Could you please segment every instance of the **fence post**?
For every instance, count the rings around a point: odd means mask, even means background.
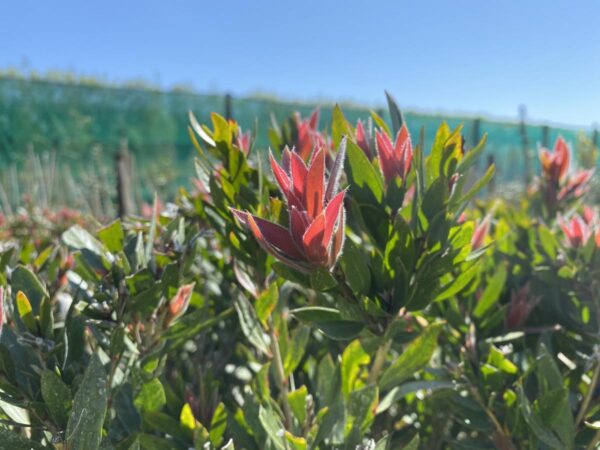
[[[543,125],[542,128],[542,138],[541,143],[544,148],[549,148],[550,144],[550,129],[548,125]]]
[[[597,157],[596,156],[598,153],[598,128],[596,124],[593,125],[594,129],[592,131],[592,160],[594,164],[595,165],[597,161]]]
[[[529,147],[529,143],[527,134],[526,121],[526,105],[519,105],[519,113],[520,121],[519,128],[521,136],[522,150],[523,155],[525,164],[525,182],[527,186],[530,183],[531,179],[531,157]]]
[[[131,215],[132,211],[131,202],[131,185],[130,170],[131,166],[130,161],[130,157],[128,149],[128,142],[126,137],[122,137],[120,141],[120,147],[116,159],[117,181],[118,209],[119,217],[122,218]]]
[[[228,121],[229,120],[233,119],[233,115],[232,98],[231,94],[226,94],[224,99],[225,105],[225,117]]]
[[[480,142],[481,138],[481,119],[476,117],[473,121],[472,136],[472,147],[474,147]]]
[[[492,194],[495,192],[495,182],[496,176],[495,176],[490,179],[488,186],[489,193]],[[488,157],[487,164],[488,168],[493,165],[495,165],[495,158],[494,154],[490,154]]]

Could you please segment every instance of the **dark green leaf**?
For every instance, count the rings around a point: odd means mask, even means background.
[[[21,290],[25,294],[31,305],[34,315],[37,315],[43,298],[47,295],[44,287],[35,274],[34,274],[26,268],[20,265],[19,265],[12,271],[11,278],[11,287],[14,294]]]
[[[390,116],[392,120],[392,127],[395,134],[399,132],[404,122],[402,114],[395,100],[391,94],[386,91],[385,94],[387,99]]]
[[[443,323],[436,323],[431,325],[418,337],[409,344],[405,350],[383,373],[379,384],[382,391],[396,386],[416,372],[422,369],[427,365],[433,354],[437,346],[437,339],[439,334],[443,327]]]
[[[365,155],[362,149],[351,141],[347,141],[348,174],[352,195],[358,198],[360,202],[381,204],[383,198],[384,188],[381,176]]]
[[[45,370],[41,376],[41,390],[43,398],[51,418],[54,422],[63,427],[67,424],[69,412],[71,408],[72,398],[71,392],[68,386],[59,378],[57,374],[49,370]]]
[[[324,334],[332,339],[343,341],[352,339],[358,335],[362,331],[365,326],[363,322],[341,320],[335,321],[315,322],[314,325]]]
[[[66,433],[66,438],[69,449],[78,450],[95,450],[99,448],[101,440],[103,424],[107,408],[108,392],[106,372],[98,356],[93,354],[85,372],[80,386],[75,396],[72,410],[68,422]]]
[[[500,264],[494,275],[490,280],[476,306],[473,313],[475,317],[480,318],[496,303],[502,292],[507,278],[507,270],[504,264]]]

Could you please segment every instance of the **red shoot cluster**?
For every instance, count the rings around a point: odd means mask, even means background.
[[[379,161],[382,172],[387,183],[389,183],[397,177],[405,179],[410,169],[413,153],[411,139],[407,128],[404,124],[397,135],[394,144],[387,134],[380,130],[376,132],[376,138]]]
[[[346,146],[342,144],[334,162],[329,178],[325,179],[325,150],[321,147],[317,147],[307,165],[300,154],[285,148],[281,165],[270,155],[272,171],[287,204],[289,223],[288,228],[243,211],[231,210],[240,222],[250,229],[262,248],[288,266],[307,273],[317,268],[333,269],[342,248],[344,239],[345,212],[343,205],[345,191],[338,192],[339,179],[342,172]]]
[[[318,126],[320,111],[318,108],[313,111],[308,119],[302,119],[299,114],[296,115],[297,139],[295,150],[301,156],[304,161],[307,161],[313,151],[314,148],[322,148],[326,147],[326,141],[322,134],[318,131]]]

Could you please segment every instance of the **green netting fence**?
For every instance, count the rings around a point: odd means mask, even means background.
[[[317,104],[288,102],[269,98],[230,98],[227,106],[226,95],[207,95],[183,91],[164,91],[51,82],[40,80],[0,77],[0,163],[4,169],[0,180],[11,186],[10,177],[19,178],[19,173],[35,171],[35,164],[43,166],[45,160],[52,159],[59,171],[68,167],[75,187],[79,180],[88,181],[103,172],[106,183],[112,183],[111,169],[116,154],[125,141],[134,157],[140,185],[140,197],[147,197],[152,190],[168,190],[178,184],[187,182],[193,175],[191,163],[194,153],[187,134],[187,113],[189,109],[202,121],[208,122],[210,112],[215,111],[225,115],[226,107],[243,128],[252,128],[258,123],[257,149],[267,149],[268,143],[266,131],[271,122],[271,116],[281,121],[295,111],[307,116]],[[523,127],[517,122],[500,122],[482,118],[430,115],[405,111],[406,122],[415,137],[424,127],[426,144],[432,142],[437,127],[444,120],[452,127],[463,123],[467,144],[471,145],[486,132],[489,136],[482,171],[487,159],[493,157],[497,167],[496,183],[521,182],[525,176],[525,154],[529,153],[532,170],[537,166],[535,151],[538,145],[551,143],[561,134],[577,149],[577,142],[582,132],[572,129],[529,124]],[[370,108],[342,103],[343,112],[350,121],[368,117]],[[321,104],[321,127],[325,127],[330,119],[332,104]],[[39,155],[36,163],[32,163],[32,155]],[[389,120],[383,108],[379,112]],[[9,169],[18,175],[5,173]]]

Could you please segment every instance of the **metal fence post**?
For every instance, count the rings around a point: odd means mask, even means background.
[[[226,94],[224,99],[225,105],[225,117],[228,121],[229,120],[233,119],[233,115],[232,98],[231,94]]]
[[[495,176],[490,179],[488,186],[489,193],[492,194],[495,192],[496,183],[495,182]],[[488,157],[487,164],[488,168],[493,165],[495,165],[495,158],[494,154],[490,154]]]
[[[476,117],[473,121],[472,136],[472,147],[474,147],[478,144],[481,139],[481,119]]]
[[[524,159],[525,167],[525,182],[527,186],[530,183],[531,179],[531,157],[529,147],[529,142],[527,133],[526,122],[526,105],[519,105],[519,116],[520,118],[519,129],[521,137],[522,151]]]
[[[550,144],[550,139],[549,134],[550,130],[548,125],[543,125],[541,129],[542,133],[542,136],[541,143],[544,148],[549,148]]]
[[[128,149],[128,142],[126,137],[122,137],[116,159],[117,181],[118,209],[119,217],[122,218],[131,215],[132,211],[131,194],[131,182],[130,173],[131,166],[130,161],[130,157]]]

